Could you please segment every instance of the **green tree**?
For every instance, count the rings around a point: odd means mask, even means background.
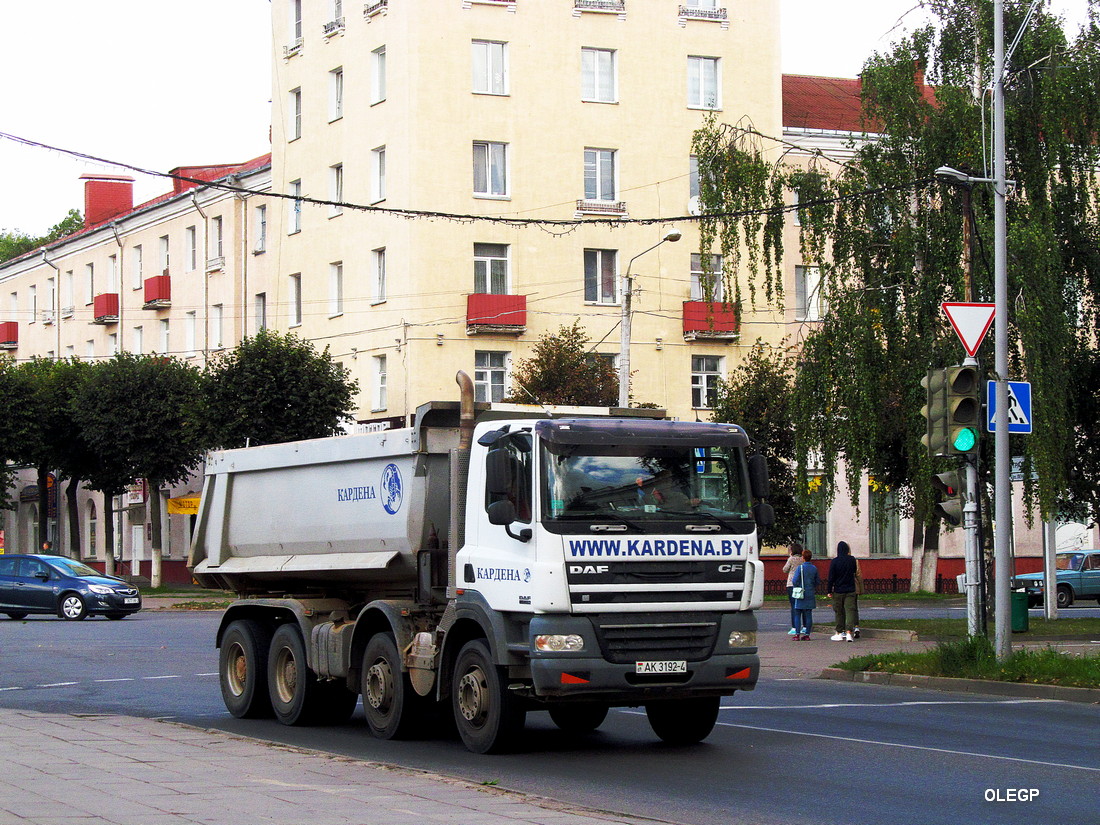
[[[32,236],[18,230],[0,230],[0,262],[6,261],[24,254],[40,246],[52,242],[81,230],[84,225],[82,215],[75,209],[69,211],[65,218],[56,224],[44,235],[40,237]]]
[[[927,368],[958,362],[964,354],[940,311],[941,301],[992,300],[993,199],[988,187],[974,187],[971,200],[977,231],[976,258],[972,273],[963,265],[964,197],[933,178],[934,170],[945,164],[986,178],[983,125],[992,68],[992,3],[987,0],[928,0],[935,23],[867,61],[862,76],[864,115],[869,129],[880,135],[855,147],[854,157],[842,166],[818,157],[799,168],[767,160],[763,137],[742,126],[708,124],[695,135],[704,211],[703,251],[747,249],[745,292],[772,305],[783,303],[781,216],[797,192],[802,263],[819,265],[829,313],[804,341],[792,407],[800,469],[811,450],[821,459],[828,495],[841,468],[855,502],[864,473],[895,493],[902,508],[935,533],[930,478],[942,467],[921,448],[923,391],[919,383]],[[1100,517],[1095,494],[1081,500],[1081,486],[1099,487],[1098,463],[1080,454],[1095,449],[1092,388],[1079,379],[1079,369],[1093,362],[1097,344],[1093,332],[1100,317],[1100,209],[1100,145],[1095,139],[1100,117],[1100,33],[1094,9],[1092,22],[1071,43],[1058,20],[1040,9],[1024,31],[1006,77],[1008,178],[1016,181],[1008,212],[1011,377],[1031,380],[1036,410],[1035,432],[1012,446],[1039,474],[1036,482],[1025,472],[1028,498],[1046,515],[1069,509]],[[1028,2],[1005,0],[1006,32],[1020,30]],[[935,95],[915,81],[925,71]],[[740,296],[740,283],[726,293]]]
[[[807,495],[799,495],[793,464],[795,456],[795,441],[791,406],[794,375],[794,364],[790,350],[771,347],[759,341],[749,349],[745,358],[719,387],[717,402],[712,412],[711,421],[740,424],[748,432],[755,446],[767,459],[771,483],[770,501],[775,511],[776,523],[762,534],[762,544],[778,546],[801,540],[805,527],[815,516]]]
[[[232,350],[217,356],[207,368],[204,380],[202,416],[208,442],[224,449],[324,437],[339,433],[343,424],[353,420],[353,399],[359,387],[344,366],[334,361],[327,349],[319,353],[312,344],[294,335],[262,330]]]
[[[105,508],[108,554],[113,546],[113,520],[110,509],[110,499],[121,494],[135,479],[146,479],[149,486],[150,510],[149,514],[152,530],[152,585],[160,585],[161,531],[159,490],[164,486],[179,483],[189,476],[201,458],[204,446],[196,411],[201,397],[201,372],[177,359],[121,353],[111,359],[96,364],[89,370],[74,396],[74,415],[96,461],[89,474],[89,486],[104,493],[107,503]]]
[[[513,373],[513,387],[510,395],[506,400],[517,403],[538,403],[550,405],[616,406],[618,399],[618,374],[610,361],[591,352],[589,348],[590,338],[576,319],[571,326],[562,325],[557,331],[544,333],[533,346],[531,358],[520,360]]]

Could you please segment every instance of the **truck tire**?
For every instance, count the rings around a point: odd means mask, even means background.
[[[287,726],[313,725],[323,714],[323,688],[313,672],[309,670],[304,644],[300,631],[295,624],[283,624],[275,631],[270,644],[267,666],[267,680],[272,708],[278,721]]]
[[[493,663],[488,647],[482,639],[468,641],[460,650],[454,670],[451,695],[455,721],[461,738],[468,750],[479,754],[505,752],[511,747],[524,725],[526,713],[520,699],[507,689],[505,673]]]
[[[219,657],[219,680],[224,704],[233,716],[239,718],[269,717],[272,711],[267,684],[267,665],[271,634],[266,625],[250,620],[236,620],[229,625],[222,639]]]
[[[720,697],[703,697],[690,699],[660,701],[647,703],[645,707],[648,719],[653,730],[661,740],[669,744],[678,745],[696,744],[706,738],[711,732],[716,722],[720,706]]]
[[[405,739],[421,731],[433,704],[429,698],[419,696],[412,687],[407,673],[401,671],[401,660],[394,637],[389,633],[377,633],[368,642],[363,657],[361,683],[364,711],[371,734],[379,739]]]
[[[1056,600],[1057,608],[1068,608],[1074,601],[1074,594],[1072,588],[1067,585],[1060,585],[1057,587]]]
[[[552,706],[549,710],[551,718],[558,728],[566,732],[576,734],[583,734],[595,731],[605,720],[609,710],[609,705],[602,703],[570,703]]]

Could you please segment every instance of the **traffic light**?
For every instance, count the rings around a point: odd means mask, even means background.
[[[929,369],[925,378],[920,382],[926,391],[926,403],[922,410],[922,414],[926,419],[926,435],[921,439],[930,456],[948,455],[948,438],[947,415],[948,411],[947,394],[947,369]]]
[[[949,366],[945,371],[947,422],[946,446],[948,455],[967,455],[977,451],[981,412],[979,371],[976,365]]]
[[[937,474],[933,478],[933,486],[944,498],[934,507],[934,512],[946,522],[956,526],[962,523],[965,494],[965,477],[962,471],[954,470]]]

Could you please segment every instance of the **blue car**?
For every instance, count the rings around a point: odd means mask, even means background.
[[[1100,601],[1100,550],[1075,550],[1068,552],[1058,552],[1055,557],[1056,581],[1056,603],[1059,608],[1067,607],[1080,598],[1094,598]],[[1033,607],[1042,603],[1044,574],[1040,572],[1019,575],[1015,576],[1014,588],[1027,590],[1029,606]]]
[[[60,556],[40,555],[0,555],[0,611],[13,619],[22,619],[29,614],[54,614],[67,620],[80,620],[89,615],[103,615],[110,619],[121,619],[141,609],[142,603],[138,589],[120,579],[104,575],[78,561]]]

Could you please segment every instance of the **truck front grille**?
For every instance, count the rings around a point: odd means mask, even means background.
[[[714,649],[718,628],[717,623],[710,621],[678,621],[674,623],[624,622],[620,616],[613,621],[604,622],[594,617],[593,622],[603,655],[607,661],[620,664],[628,664],[641,660],[661,660],[670,659],[692,661],[700,661],[709,657]]]

